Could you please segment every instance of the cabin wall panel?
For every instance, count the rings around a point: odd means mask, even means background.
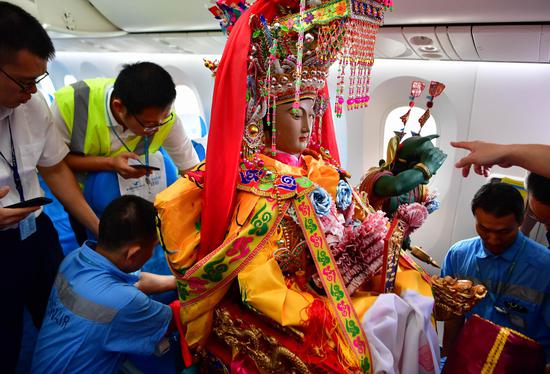
[[[476,81],[475,98],[472,104],[472,113],[470,131],[467,139],[474,140],[482,140],[500,143],[541,143],[550,144],[550,66],[538,64],[485,63],[480,63],[477,68],[478,72]],[[457,196],[458,202],[458,208],[456,212],[456,223],[453,229],[452,242],[476,235],[470,205],[471,199],[480,186],[488,181],[484,178],[475,174],[461,181],[462,186],[461,193]],[[517,167],[506,169],[494,167],[492,172],[523,178],[526,174],[525,170]],[[460,152],[461,157],[466,152]]]

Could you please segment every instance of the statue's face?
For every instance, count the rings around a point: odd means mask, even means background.
[[[292,110],[292,106],[293,102],[282,104],[276,108],[276,146],[278,150],[295,155],[301,154],[308,146],[315,118],[314,107],[314,99],[301,99],[298,113],[294,114]],[[269,146],[271,139],[269,139],[268,146]]]

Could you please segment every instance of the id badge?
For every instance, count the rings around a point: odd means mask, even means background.
[[[36,232],[36,218],[34,213],[30,213],[26,218],[19,222],[20,238],[22,241],[26,239],[34,233]]]

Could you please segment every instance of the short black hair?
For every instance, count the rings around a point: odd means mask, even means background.
[[[132,64],[125,64],[115,81],[112,96],[118,98],[127,109],[130,114],[138,114],[148,107],[165,108],[174,102],[176,95],[175,85],[169,73],[163,67],[151,62],[140,62]]]
[[[496,217],[502,217],[513,214],[517,222],[520,223],[523,221],[524,211],[524,201],[519,191],[511,185],[504,183],[497,182],[483,185],[476,193],[471,203],[472,212],[475,216],[475,212],[478,208]]]
[[[99,229],[98,246],[108,251],[117,251],[127,245],[134,244],[148,244],[155,240],[157,236],[156,227],[156,219],[157,213],[152,203],[140,197],[132,195],[124,195],[114,200],[107,206],[100,219]]]
[[[45,60],[49,60],[53,58],[55,54],[55,49],[50,38],[38,20],[20,7],[4,1],[0,1],[0,66],[10,62],[15,58],[15,54],[20,51],[25,49],[29,51],[33,54]]]
[[[537,200],[543,204],[550,205],[550,179],[531,172],[528,176],[527,181],[527,191]]]

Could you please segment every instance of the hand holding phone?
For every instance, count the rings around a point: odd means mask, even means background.
[[[31,213],[39,208],[38,206],[34,206],[29,208],[13,209],[6,208],[4,207],[0,208],[0,229],[4,229],[10,227],[11,225],[18,224],[22,220],[26,218]],[[4,197],[9,193],[10,189],[8,186],[0,186],[0,199]]]
[[[129,166],[135,169],[144,169],[148,171],[156,171],[160,170],[160,168],[153,166],[149,166],[141,164],[133,164]]]

